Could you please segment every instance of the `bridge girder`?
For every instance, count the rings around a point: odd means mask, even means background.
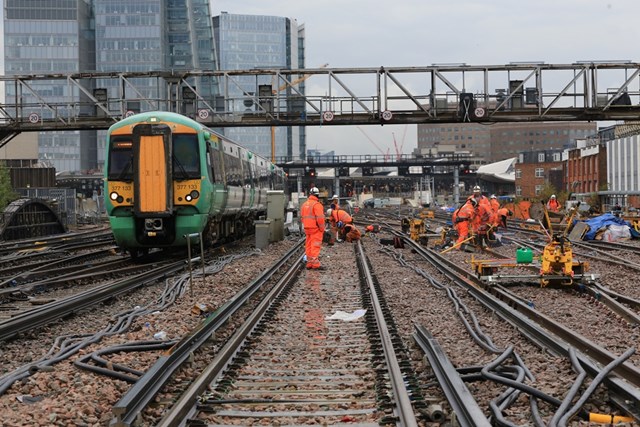
[[[135,112],[129,107],[134,104],[142,111],[159,110],[175,111],[192,117],[206,125],[214,127],[261,126],[334,126],[471,122],[616,121],[640,121],[640,63],[590,61],[572,64],[517,63],[485,66],[451,65],[435,65],[427,67],[325,68],[292,70],[268,69],[258,70],[113,73],[82,73],[38,75],[0,76],[6,90],[4,102],[0,104],[0,130],[2,136],[21,132],[107,129],[110,125]],[[65,85],[71,95],[53,100],[44,94],[51,85]],[[198,82],[203,79],[214,80],[219,90],[217,95],[207,95],[198,91]],[[144,96],[150,86],[158,89],[159,97]],[[301,76],[307,76],[304,83],[296,85]],[[3,136],[0,146],[8,139]]]

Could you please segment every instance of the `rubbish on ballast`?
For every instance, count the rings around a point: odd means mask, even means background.
[[[161,331],[153,335],[154,339],[159,340],[163,340],[167,339],[167,335],[165,331]]]
[[[202,315],[213,311],[214,308],[210,305],[206,303],[198,302],[192,307],[191,313],[198,315]]]
[[[360,318],[364,316],[366,312],[366,309],[359,309],[351,313],[349,313],[342,311],[337,311],[332,315],[325,318],[325,320],[335,320],[352,321]]]
[[[28,395],[20,395],[16,396],[16,399],[21,403],[27,404],[31,404],[36,403],[43,400],[45,398],[42,396],[34,396],[30,395],[26,394]]]

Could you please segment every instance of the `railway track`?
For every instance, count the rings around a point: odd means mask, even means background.
[[[156,426],[185,425],[270,424],[292,423],[296,424],[349,422],[364,426],[399,423],[408,426],[418,426],[413,404],[419,391],[410,398],[406,384],[406,367],[401,367],[399,361],[404,359],[395,350],[391,331],[375,286],[362,248],[358,246],[359,268],[362,284],[355,275],[342,276],[340,281],[335,280],[335,273],[301,270],[301,263],[295,262],[223,346],[212,362],[180,397]],[[129,425],[129,419],[117,405],[113,411],[119,416],[116,425]],[[352,320],[330,319],[332,313],[352,316]],[[122,401],[138,401],[133,396]]]

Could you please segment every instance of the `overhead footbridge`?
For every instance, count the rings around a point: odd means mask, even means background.
[[[498,65],[436,64],[420,67],[265,69],[222,71],[197,70],[118,73],[85,73],[0,76],[5,95],[0,105],[0,147],[20,132],[105,129],[125,117],[142,111],[165,110],[184,114],[212,127],[263,126],[328,126],[474,122],[611,121],[640,121],[640,63],[628,61],[582,61],[570,64],[547,64],[543,62],[522,62]]]

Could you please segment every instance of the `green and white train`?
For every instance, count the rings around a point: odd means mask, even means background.
[[[137,114],[112,125],[107,132],[105,167],[105,206],[117,245],[135,257],[145,253],[151,248],[186,246],[188,234],[201,233],[206,244],[245,234],[252,229],[254,220],[266,212],[267,191],[284,189],[285,172],[269,161],[255,154],[189,118],[175,113],[157,111]]]

